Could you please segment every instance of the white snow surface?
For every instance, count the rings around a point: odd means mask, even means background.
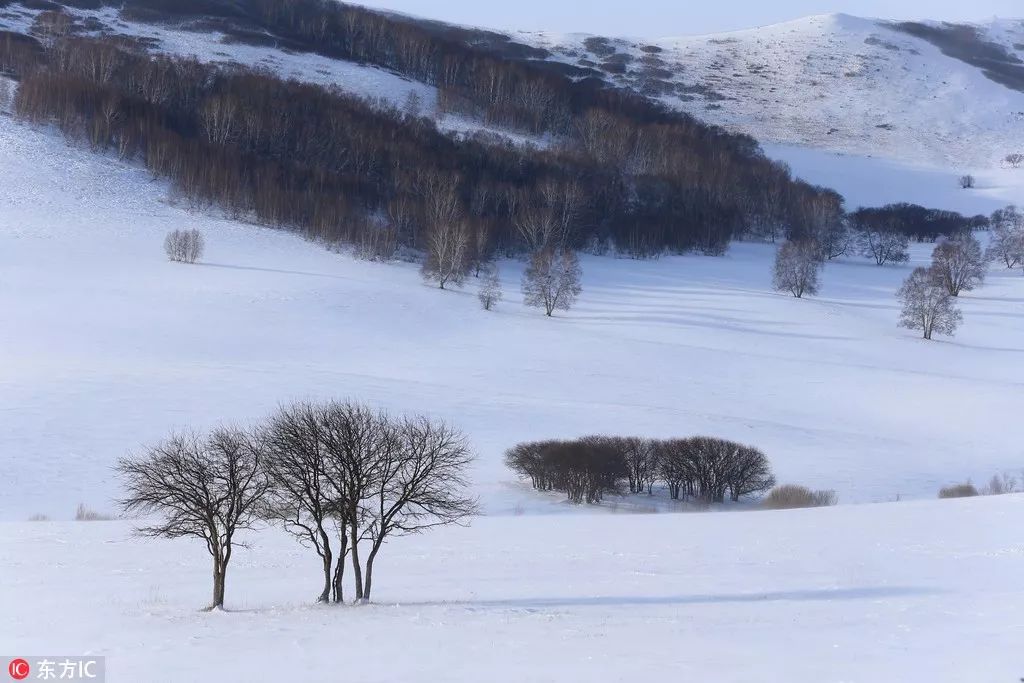
[[[662,49],[657,55],[672,74],[664,79],[674,85],[705,88],[660,96],[663,102],[734,131],[748,134],[762,142],[806,146],[861,156],[877,156],[946,169],[998,168],[1003,157],[1021,147],[1021,131],[1024,124],[1024,94],[989,80],[979,69],[943,54],[929,42],[895,30],[890,22],[831,13],[737,32],[644,41],[611,38],[611,46],[632,59],[626,75],[612,78],[613,82],[641,89],[643,45]],[[522,32],[515,35],[524,42],[556,50],[555,59],[575,63],[584,58],[599,63],[604,59],[589,53],[583,43],[589,35]],[[1017,57],[1024,53],[1017,45],[1024,44],[1024,21],[1005,19],[975,26],[983,38],[1005,45]]]
[[[1020,271],[993,270],[985,287],[961,298],[966,323],[955,339],[927,342],[898,327],[895,291],[912,266],[927,261],[929,245],[915,247],[913,264],[880,268],[858,258],[826,266],[821,296],[801,301],[770,291],[772,245],[736,243],[725,258],[690,256],[640,261],[584,257],[583,295],[572,312],[549,319],[520,303],[518,262],[501,263],[507,300],[492,314],[479,310],[473,283],[463,291],[440,291],[421,282],[415,265],[361,262],[288,234],[189,211],[143,170],[66,144],[61,137],[0,117],[0,352],[3,404],[0,410],[0,519],[24,519],[36,512],[67,519],[79,502],[110,511],[119,490],[109,467],[121,456],[180,428],[259,420],[283,401],[352,396],[395,411],[425,412],[462,426],[480,455],[471,477],[488,513],[571,511],[557,496],[538,497],[503,468],[501,453],[517,441],[605,432],[662,436],[706,434],[753,443],[768,453],[780,480],[836,489],[843,503],[934,496],[940,485],[1024,468],[1024,453],[1016,430],[1024,381],[1024,279]],[[166,262],[161,245],[166,231],[201,228],[208,244],[202,263],[192,266]],[[610,500],[608,508],[644,510],[665,506],[643,497]]]
[[[319,582],[317,557],[275,529],[245,536],[250,546],[235,552],[227,579],[227,612],[203,613],[211,585],[207,553],[200,542],[132,539],[129,522],[0,523],[0,594],[7,617],[0,622],[0,638],[7,654],[83,654],[107,656],[108,682],[255,681],[473,682],[682,680],[836,682],[919,681],[949,682],[1016,681],[1022,673],[1024,547],[1019,534],[1024,495],[965,500],[910,502],[777,512],[479,518],[468,528],[449,528],[388,543],[377,560],[373,604],[357,607],[313,605]]]

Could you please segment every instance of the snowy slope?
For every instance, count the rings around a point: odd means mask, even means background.
[[[522,33],[520,39],[555,51],[560,60],[599,68],[608,60],[626,61],[626,73],[610,77],[613,82],[636,88],[698,117],[750,135],[763,142],[801,145],[858,155],[868,155],[951,168],[992,167],[1021,144],[1024,127],[1024,94],[991,81],[977,68],[947,56],[929,42],[895,30],[892,23],[832,13],[744,31],[649,41],[609,40],[606,44],[616,55],[597,55],[585,43],[590,36]],[[1024,44],[1024,21],[1006,19],[977,27],[981,37],[1004,45],[1015,55],[1024,56],[1017,45]]]
[[[1024,547],[1019,534],[1024,498],[1019,495],[968,500],[913,502],[800,511],[729,514],[480,518],[469,529],[453,528],[389,543],[378,558],[374,584],[376,604],[362,607],[312,606],[318,578],[316,557],[276,530],[260,533],[231,560],[226,613],[197,612],[208,599],[210,576],[205,550],[196,542],[132,540],[127,523],[0,523],[0,595],[9,618],[0,621],[0,638],[9,654],[82,653],[106,656],[110,682],[179,683],[183,681],[458,682],[714,680],[723,683],[768,681],[872,683],[878,681],[1016,681],[1022,673]]]
[[[771,246],[736,244],[726,258],[677,257],[645,262],[589,257],[584,259],[584,296],[572,313],[551,319],[522,307],[518,287],[521,263],[502,263],[507,299],[495,314],[480,312],[472,289],[446,293],[421,284],[415,265],[364,263],[282,233],[191,212],[166,197],[166,188],[140,169],[66,145],[61,138],[0,116],[0,291],[3,408],[0,412],[0,519],[23,519],[36,512],[66,519],[79,501],[108,510],[118,490],[108,468],[116,458],[181,426],[259,419],[281,402],[297,398],[355,396],[395,410],[424,410],[462,425],[480,454],[473,478],[489,512],[566,510],[557,497],[540,500],[512,479],[501,463],[502,451],[519,440],[612,431],[660,436],[705,433],[754,443],[767,451],[781,480],[837,489],[844,503],[933,496],[939,485],[1024,467],[1018,434],[993,427],[1018,419],[1024,380],[1024,276],[995,270],[986,287],[964,299],[965,327],[955,340],[926,343],[897,328],[894,292],[910,267],[877,268],[859,259],[826,267],[822,296],[800,301],[770,292]],[[160,245],[168,229],[195,226],[205,231],[208,247],[203,264],[192,267],[166,262]],[[917,263],[928,256],[924,247],[915,250]]]

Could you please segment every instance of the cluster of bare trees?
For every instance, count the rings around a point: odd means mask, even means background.
[[[658,440],[635,437],[592,436],[569,441],[555,440],[521,443],[505,452],[506,466],[521,476],[529,477],[535,489],[563,491],[572,503],[596,503],[609,493],[620,492],[626,484],[631,493],[652,492],[657,481],[664,484],[671,498],[707,503],[724,502],[727,496],[734,501],[769,490],[775,483],[767,457],[758,449],[726,440],[709,437],[696,437]]]
[[[897,293],[903,307],[899,326],[921,331],[925,339],[931,339],[934,333],[953,335],[962,320],[962,314],[954,301],[962,292],[969,291],[983,283],[993,252],[984,253],[978,239],[969,233],[941,240],[933,250],[931,265],[927,268],[921,267],[914,269]]]
[[[168,259],[175,262],[194,263],[202,257],[205,244],[204,239],[200,231],[196,229],[186,230],[175,229],[166,235],[164,243],[164,249]]]
[[[219,428],[208,435],[178,434],[138,455],[122,459],[118,466],[127,493],[122,503],[126,511],[159,517],[159,523],[139,529],[143,534],[171,538],[191,536],[203,539],[214,562],[213,608],[223,608],[227,568],[240,530],[251,529],[260,521],[277,523],[317,556],[324,573],[317,600],[342,602],[345,564],[351,563],[355,601],[370,601],[375,560],[387,539],[465,520],[476,511],[476,501],[466,494],[466,473],[472,457],[466,438],[453,426],[422,416],[393,416],[354,402],[330,402],[321,404],[302,403],[282,408],[264,424],[253,429]]]

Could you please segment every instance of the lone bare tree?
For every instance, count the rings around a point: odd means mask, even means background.
[[[980,243],[972,235],[968,234],[955,238],[941,241],[933,250],[931,272],[951,296],[956,297],[963,291],[969,291],[983,282],[988,267]]]
[[[374,562],[383,544],[391,537],[418,533],[439,526],[461,523],[477,511],[477,500],[465,494],[468,484],[465,474],[472,461],[472,454],[466,436],[449,425],[420,415],[391,422],[390,428],[396,438],[391,447],[380,451],[371,470],[372,474],[367,498],[361,503],[365,514],[362,523],[371,546],[365,564],[362,602],[371,600]]]
[[[967,174],[962,176],[958,180],[959,186],[963,189],[971,189],[975,187],[976,183],[975,176]]]
[[[1010,153],[1005,158],[1006,163],[1010,165],[1013,168],[1019,168],[1024,162],[1024,153]]]
[[[1013,268],[1019,264],[1024,263],[1024,214],[1016,207],[1011,205],[1003,209],[999,209],[992,214],[991,221],[992,227],[991,238],[987,254],[987,259],[1001,261],[1009,268]]]
[[[900,327],[922,331],[924,339],[930,340],[935,332],[946,335],[953,335],[962,319],[962,314],[954,303],[953,298],[930,269],[918,267],[911,274],[896,293],[903,306],[900,321]]]
[[[819,246],[813,241],[806,240],[802,241],[787,241],[777,251],[774,265],[773,286],[778,291],[789,291],[795,298],[800,298],[805,294],[817,294],[819,287],[819,276],[822,266]]]
[[[909,239],[906,235],[891,229],[879,228],[875,226],[864,226],[859,229],[857,236],[857,243],[863,255],[874,259],[877,265],[883,266],[887,263],[902,263],[909,260]]]
[[[197,229],[187,230],[176,230],[167,234],[164,243],[164,249],[168,259],[175,262],[194,263],[202,256],[205,244],[202,234]]]
[[[478,293],[478,298],[483,309],[489,311],[493,309],[501,300],[503,296],[500,279],[497,267],[492,263],[488,263],[483,269],[483,276]]]
[[[522,288],[525,305],[544,309],[546,315],[550,317],[555,310],[569,310],[582,290],[581,283],[582,272],[576,253],[570,250],[555,251],[543,250],[534,253],[522,278]]]
[[[427,252],[421,270],[424,279],[438,283],[439,289],[445,289],[450,282],[460,286],[468,274],[471,266],[469,258],[470,248],[470,232],[465,221],[458,220],[450,223],[437,223],[432,226],[427,236]]]
[[[121,459],[117,466],[127,493],[121,504],[126,513],[162,516],[160,523],[136,529],[140,535],[166,538],[195,537],[203,539],[213,560],[213,598],[209,609],[224,609],[226,577],[238,530],[249,529],[258,518],[260,504],[267,490],[267,483],[260,466],[262,443],[256,434],[232,428],[221,428],[204,437],[193,433],[173,435],[141,456],[131,456]]]

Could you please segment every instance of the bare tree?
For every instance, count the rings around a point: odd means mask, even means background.
[[[262,443],[257,435],[237,429],[221,428],[204,437],[193,433],[174,435],[142,456],[122,458],[116,467],[124,481],[126,496],[121,502],[126,514],[160,515],[163,519],[157,524],[136,529],[142,535],[167,538],[194,537],[203,539],[213,560],[213,598],[209,609],[223,609],[227,572],[235,543],[235,533],[248,528],[258,519],[260,504],[267,490],[267,483],[260,466]]]
[[[522,289],[524,296],[524,303],[528,306],[544,308],[546,315],[550,317],[555,310],[569,310],[582,290],[580,282],[582,271],[576,254],[570,250],[556,251],[544,250],[534,253],[522,279]]]
[[[822,266],[818,244],[805,239],[804,241],[789,241],[781,245],[777,251],[774,265],[773,286],[778,291],[789,291],[795,298],[800,298],[805,294],[817,294],[819,286],[819,276]]]
[[[626,464],[630,490],[633,493],[641,493],[646,489],[649,495],[657,475],[657,463],[655,445],[651,439],[636,437],[627,437],[619,440],[622,454]]]
[[[336,455],[325,444],[322,406],[300,403],[281,408],[264,429],[266,452],[263,464],[270,485],[263,510],[268,519],[279,523],[302,543],[313,548],[321,560],[323,569],[323,586],[317,602],[341,602],[343,598],[342,582],[347,551],[348,535],[342,511],[343,503],[340,492],[335,489],[330,475],[337,466]]]
[[[974,176],[969,174],[961,176],[958,180],[959,186],[963,189],[971,189],[975,187],[976,182]]]
[[[732,501],[739,501],[742,496],[761,493],[769,490],[775,486],[776,480],[773,474],[768,460],[764,453],[753,447],[733,444],[730,461],[727,467],[726,481]]]
[[[956,297],[963,291],[969,291],[983,282],[987,269],[987,261],[984,257],[980,243],[970,233],[953,239],[942,240],[933,250],[931,272],[952,297]]]
[[[877,265],[882,266],[888,263],[902,263],[909,260],[909,238],[905,235],[892,229],[880,228],[873,226],[861,226],[857,236],[858,247],[863,255],[874,259]]]
[[[477,500],[465,494],[468,486],[466,474],[473,457],[466,437],[456,429],[444,423],[421,416],[400,419],[390,424],[396,438],[391,448],[381,449],[371,469],[371,482],[363,506],[363,524],[371,547],[365,565],[365,581],[362,601],[371,600],[374,561],[384,543],[391,537],[418,533],[439,526],[462,523],[477,511]]]
[[[962,319],[962,314],[955,305],[953,298],[930,269],[920,267],[915,269],[896,293],[903,305],[899,326],[909,329],[921,330],[925,339],[931,339],[934,332],[952,336]]]
[[[667,485],[671,499],[678,500],[693,492],[696,476],[693,452],[687,439],[669,439],[656,441],[654,446],[659,478]]]
[[[0,112],[9,111],[10,108],[13,101],[13,87],[11,81],[0,75]]]
[[[169,260],[177,262],[194,263],[202,256],[205,244],[202,234],[196,229],[190,230],[175,230],[167,234],[164,243],[164,250]]]
[[[831,260],[847,254],[850,250],[853,240],[853,236],[848,222],[844,215],[827,222],[817,231],[815,240],[819,249],[819,255],[822,260]]]
[[[1024,214],[1016,207],[1012,205],[994,212],[991,218],[992,229],[990,242],[987,254],[988,259],[1003,261],[1008,269],[1024,263]]]
[[[470,233],[465,221],[459,220],[449,223],[434,223],[427,237],[427,252],[421,270],[424,279],[438,283],[439,289],[445,289],[447,284],[452,283],[459,285],[463,283],[470,270],[469,254],[470,250]]]
[[[1011,153],[1006,156],[1005,160],[1007,164],[1014,168],[1019,168],[1024,162],[1024,153]]]
[[[493,263],[489,263],[484,267],[483,276],[478,293],[478,298],[483,309],[489,311],[493,309],[501,300],[503,295],[501,285],[498,269]]]

